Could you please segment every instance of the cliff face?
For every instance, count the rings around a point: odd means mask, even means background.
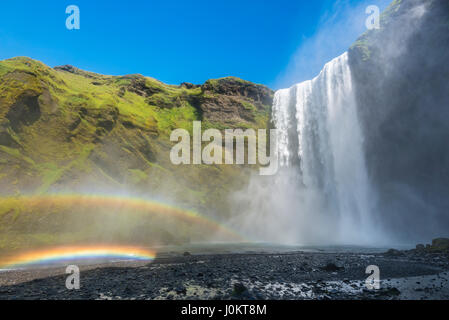
[[[448,144],[449,128],[449,2],[445,0],[395,0],[382,16],[380,30],[369,31],[361,37],[349,52],[359,109],[359,117],[362,122],[365,136],[366,158],[371,177],[379,193],[378,209],[380,220],[393,230],[404,230],[409,238],[424,238],[430,234],[447,234],[449,223],[449,152]]]
[[[235,78],[211,80],[200,86],[186,83],[179,86],[166,85],[156,80],[139,75],[107,76],[84,71],[71,66],[63,66],[52,69],[39,62],[26,58],[14,58],[0,62],[0,193],[2,197],[59,192],[92,193],[123,193],[167,200],[189,208],[193,208],[210,216],[222,216],[228,214],[227,193],[244,184],[253,167],[247,166],[175,166],[170,163],[170,149],[174,144],[168,140],[172,129],[182,128],[192,131],[192,121],[201,120],[204,128],[264,128],[268,124],[273,92],[266,87]],[[0,221],[9,209],[0,206]]]

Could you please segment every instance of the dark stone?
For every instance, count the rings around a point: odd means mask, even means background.
[[[449,249],[449,239],[447,238],[438,238],[432,240],[432,249],[440,250],[444,250]]]
[[[69,73],[73,73],[75,74],[78,69],[79,71],[79,69],[71,65],[65,65],[61,66],[58,66],[54,68],[55,70],[69,72]]]
[[[114,122],[111,120],[99,120],[97,124],[98,126],[107,130],[107,131],[111,131],[112,130],[114,126]]]
[[[235,283],[233,289],[233,295],[235,296],[239,296],[246,292],[247,290],[247,288],[241,283]]]
[[[188,89],[194,89],[200,87],[199,85],[191,84],[193,83],[183,82],[180,86],[185,88]]]
[[[321,268],[323,270],[329,272],[336,272],[344,269],[344,267],[340,267],[333,263],[328,263],[328,264]]]
[[[270,105],[272,104],[273,92],[268,88],[262,85],[256,84],[233,77],[228,77],[215,80],[210,80],[205,83],[202,87],[202,91],[211,91],[219,94],[235,96],[239,96],[249,98],[257,102]]]
[[[153,87],[148,86],[146,80],[143,76],[139,75],[133,75],[135,76],[130,76],[124,77],[131,80],[131,83],[127,88],[128,91],[144,97],[149,97],[161,91],[159,88]]]
[[[69,130],[72,131],[76,129],[79,125],[81,122],[81,117],[79,117],[69,125]]]
[[[384,293],[387,295],[392,296],[397,296],[401,294],[401,293],[397,288],[393,287],[391,288],[386,289]]]
[[[1,126],[0,127],[0,145],[3,145],[8,147],[15,148],[20,146],[16,141],[10,132],[5,127]]]
[[[121,87],[119,90],[118,95],[119,97],[123,97],[125,95],[126,91],[125,87]]]
[[[130,121],[123,121],[122,124],[125,128],[130,129],[134,129],[135,127],[134,123]]]
[[[84,117],[85,116],[88,114],[88,110],[84,107],[81,107],[79,111],[80,116]]]
[[[185,295],[187,293],[187,289],[183,286],[179,286],[181,287],[177,287],[174,291],[178,294],[182,294]]]
[[[71,65],[64,65],[62,66],[58,66],[54,68],[55,70],[60,71],[67,72],[75,74],[85,76],[83,77],[94,79],[98,79],[100,75],[95,73],[82,70]]]
[[[18,98],[15,104],[11,107],[6,116],[10,123],[13,130],[17,131],[23,125],[27,126],[31,125],[38,120],[41,116],[41,111],[39,101],[39,96],[41,95],[32,91],[26,91]]]
[[[265,86],[254,84],[237,78],[230,77],[219,79],[207,81],[201,88],[203,94],[195,101],[190,101],[192,105],[196,107],[201,115],[201,119],[206,119],[210,121],[240,124],[242,123],[255,121],[255,112],[258,111],[268,112],[273,100],[273,91]]]
[[[389,249],[385,254],[386,256],[395,257],[404,256],[404,253],[398,250],[394,249]]]

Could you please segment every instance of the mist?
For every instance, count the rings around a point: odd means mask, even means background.
[[[334,58],[344,53],[357,39],[362,34],[366,31],[365,22],[368,16],[365,12],[366,8],[370,5],[377,5],[382,11],[392,2],[389,0],[367,0],[354,2],[347,0],[336,0],[331,10],[324,13],[320,20],[316,32],[310,36],[301,35],[301,30],[298,30],[298,38],[301,38],[301,44],[296,50],[290,59],[290,61],[285,70],[279,74],[274,84],[274,88],[286,88],[303,81],[309,80],[318,75],[325,64]]]

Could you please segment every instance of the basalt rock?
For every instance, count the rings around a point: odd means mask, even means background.
[[[435,250],[449,250],[449,239],[447,238],[436,238],[438,239],[433,239],[432,242],[431,248]]]
[[[41,115],[41,110],[39,102],[39,98],[40,94],[33,91],[24,91],[18,98],[16,102],[12,105],[7,114],[6,117],[9,121],[12,127],[15,131],[20,129],[23,124],[27,126],[31,125],[39,119]]]
[[[255,84],[233,77],[207,81],[201,88],[202,95],[199,101],[199,109],[202,113],[203,119],[211,121],[234,125],[256,121],[257,113],[268,113],[271,108],[273,100],[273,91],[262,85]]]
[[[132,92],[144,97],[148,97],[151,96],[156,93],[160,92],[160,90],[156,88],[147,85],[146,79],[142,76],[138,75],[139,76],[132,76],[130,77],[131,81],[130,85],[127,88],[128,91]]]

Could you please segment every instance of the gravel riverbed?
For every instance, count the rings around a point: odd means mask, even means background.
[[[80,266],[80,278],[81,288],[77,290],[68,290],[65,285],[67,276],[64,266],[24,270],[5,270],[0,272],[0,299],[102,299],[153,300],[162,299],[225,300],[304,299],[449,299],[449,260],[447,254],[437,253],[419,253],[411,251],[399,251],[386,253],[358,252],[307,252],[303,251],[285,252],[231,253],[184,253],[160,254],[153,262],[114,262]],[[380,290],[370,290],[365,286],[366,268],[371,265],[378,266],[380,271]]]

